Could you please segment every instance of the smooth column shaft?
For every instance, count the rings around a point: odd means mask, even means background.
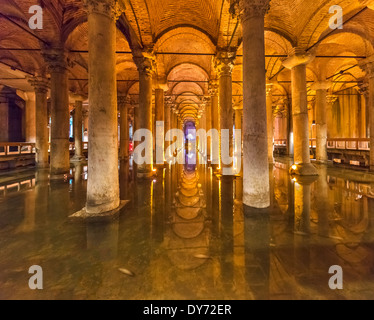
[[[36,89],[36,118],[35,122],[36,126],[36,163],[38,168],[45,168],[49,167],[49,155],[48,151],[49,147],[48,114],[47,105],[47,90],[40,90]]]
[[[51,70],[51,146],[50,150],[51,174],[57,176],[68,173],[70,169],[69,136],[69,120],[70,116],[69,111],[68,88],[68,83],[67,68],[57,68]]]
[[[86,209],[88,213],[97,214],[113,210],[119,207],[120,198],[119,193],[118,148],[118,130],[117,99],[116,76],[116,28],[114,18],[104,14],[100,14],[93,10],[88,16],[89,44],[89,99],[90,103],[89,114],[89,147],[88,170],[87,199],[87,204]]]
[[[243,108],[244,149],[243,168],[243,203],[247,206],[260,209],[270,207],[269,167],[268,162],[267,129],[266,102],[266,86],[265,63],[264,17],[260,14],[242,18],[243,22],[243,92],[244,99]]]
[[[318,89],[320,90],[316,90],[316,128],[317,133],[316,156],[316,160],[323,163],[327,162],[328,158],[327,153],[327,91],[323,89]]]

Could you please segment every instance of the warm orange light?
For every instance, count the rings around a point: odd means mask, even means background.
[[[291,168],[294,170],[298,169],[297,168],[297,165],[293,165]]]

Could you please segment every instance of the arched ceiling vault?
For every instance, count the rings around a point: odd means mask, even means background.
[[[240,104],[242,73],[242,29],[237,17],[230,14],[230,0],[119,0],[126,8],[117,25],[117,51],[126,52],[117,54],[118,89],[121,95],[130,92],[134,96],[138,93],[138,71],[132,60],[131,49],[146,49],[155,52],[157,67],[157,83],[167,83],[169,89],[167,93],[175,104],[177,99],[190,99],[193,109],[199,108],[208,94],[208,82],[217,77],[212,66],[212,58],[218,51],[229,47],[238,49],[236,63],[233,73],[233,81],[240,85],[233,85],[234,100]],[[282,63],[295,45],[305,49],[312,48],[317,56],[355,56],[358,58],[316,58],[308,67],[308,81],[329,78],[338,81],[352,81],[363,76],[361,70],[355,66],[361,58],[373,54],[374,32],[374,11],[366,8],[359,0],[271,0],[271,7],[265,18],[266,60],[267,78],[279,81],[288,94],[290,90],[290,72],[282,68]],[[46,74],[46,67],[39,50],[46,45],[64,45],[75,64],[70,73],[70,89],[87,91],[88,65],[88,30],[86,14],[83,7],[83,1],[71,0],[60,0],[40,1],[43,8],[45,29],[32,31],[28,27],[29,7],[36,2],[32,0],[2,0],[0,10],[0,61],[31,74]],[[339,5],[343,8],[345,25],[343,30],[330,31],[328,24],[330,16],[329,9],[333,5]],[[353,67],[349,71],[337,76],[332,76],[343,69]],[[7,49],[26,49],[26,51],[9,50]],[[186,97],[187,93],[193,97]]]

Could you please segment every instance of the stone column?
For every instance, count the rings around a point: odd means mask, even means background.
[[[239,4],[241,15],[243,34],[243,125],[244,132],[243,135],[244,144],[243,159],[243,203],[247,206],[260,209],[268,208],[270,204],[269,170],[268,161],[267,132],[266,101],[266,81],[265,58],[264,17],[269,7],[269,0],[261,0],[254,2],[250,0],[240,0]]]
[[[165,119],[164,100],[164,90],[162,89],[155,89],[155,113],[156,129],[155,136],[158,129],[159,131],[159,127],[157,126],[157,122],[164,122]],[[159,139],[157,140],[156,141],[156,157],[157,164],[162,165],[163,165],[165,157],[164,146],[165,148],[165,138],[160,135]],[[164,123],[164,127],[163,132],[165,132],[165,123]],[[160,160],[160,163],[157,161],[162,159],[162,164]]]
[[[120,152],[119,157],[121,161],[127,161],[129,158],[129,131],[128,110],[128,106],[129,102],[127,97],[123,96],[119,97],[118,98],[118,103],[120,114]]]
[[[293,122],[294,144],[294,164],[291,169],[292,173],[303,176],[311,176],[318,175],[317,169],[311,164],[309,142],[309,129],[307,97],[306,66],[313,58],[305,52],[298,52],[296,48],[295,54],[291,56],[285,61],[283,63],[285,67],[291,70],[292,78],[292,106]]]
[[[374,171],[374,115],[374,56],[372,56],[360,62],[360,65],[361,69],[365,71],[367,75],[368,79],[368,94],[369,96],[368,107],[370,126],[370,147],[371,145],[370,152],[370,171]]]
[[[38,168],[49,168],[49,155],[48,151],[49,147],[49,134],[48,127],[49,121],[48,116],[47,101],[48,83],[46,79],[38,78],[33,78],[29,81],[35,90],[35,102],[36,106],[35,111],[36,142],[36,164]]]
[[[241,138],[241,144],[243,144],[243,136],[242,123],[243,105],[241,104],[239,105],[234,106],[235,118],[235,129],[237,130],[241,130],[242,133],[240,137],[235,136],[235,139]],[[239,151],[237,149],[235,154],[234,154],[236,159],[236,163],[238,162],[237,158],[240,157],[242,157],[242,154],[237,152]],[[242,178],[243,172],[243,163],[244,162],[240,161],[241,165],[241,170],[240,170],[239,174]],[[243,183],[243,181],[241,178],[240,182]],[[242,184],[241,186],[241,190],[243,188]],[[242,198],[242,191],[241,193],[241,200]]]
[[[227,165],[223,164],[222,157],[223,148],[221,130],[228,129],[229,131],[229,156],[232,157],[233,149],[233,117],[232,94],[232,71],[234,67],[235,59],[235,53],[231,52],[219,52],[215,60],[215,68],[218,75],[219,81],[219,104],[220,110],[219,114],[220,128],[220,150],[221,168],[226,167],[232,167],[232,164]]]
[[[83,161],[86,159],[83,155],[83,130],[82,111],[83,99],[76,99],[75,104],[75,108],[73,118],[74,139],[75,143],[75,152],[74,157],[70,160],[73,162],[78,162]]]
[[[67,62],[66,55],[63,49],[59,48],[60,49],[49,49],[44,51],[43,55],[48,65],[51,77],[51,137],[50,156],[51,178],[60,178],[69,172],[70,168],[69,137],[69,122],[70,118],[69,107]]]
[[[216,130],[220,131],[219,116],[220,112],[219,108],[218,91],[218,85],[217,81],[211,81],[209,84],[209,92],[211,96],[211,111],[212,129],[216,129]],[[220,159],[216,159],[215,157],[215,153],[211,153],[211,162],[212,162],[215,169],[219,166],[218,164]]]
[[[327,91],[330,87],[332,83],[325,81],[316,82],[312,85],[312,89],[316,91],[316,137],[317,142],[316,147],[316,158],[317,162],[322,163],[328,163],[327,146]]]
[[[164,132],[165,138],[167,133],[171,128],[170,122],[171,114],[171,110],[169,105],[165,100],[164,103],[164,115],[165,123]],[[168,161],[169,154],[166,154],[166,151],[170,144],[171,143],[164,140],[164,145],[165,161]]]
[[[151,55],[147,56],[145,54],[142,56],[135,56],[134,60],[138,68],[139,74],[139,80],[140,84],[139,93],[140,91],[139,100],[139,111],[141,114],[139,117],[139,129],[146,129],[153,133],[152,112],[152,77],[154,70],[154,59]],[[149,154],[151,155],[151,159],[150,163],[137,166],[137,174],[138,178],[148,178],[153,176],[153,143],[149,143],[147,146]]]
[[[26,110],[25,114],[26,122],[26,142],[35,143],[36,141],[36,108],[35,93],[33,92],[25,92],[25,95],[27,99],[26,102]]]
[[[267,119],[267,124],[268,146],[268,160],[270,164],[274,164],[274,133],[273,112],[273,93],[272,95],[273,88],[273,84],[267,84],[266,88],[267,88],[266,93],[266,97]]]
[[[204,100],[206,103],[205,116],[206,114],[206,131],[209,132],[212,128],[212,117],[211,104],[210,97],[206,97]],[[207,139],[207,160],[210,161],[211,161],[211,139]]]
[[[117,101],[116,68],[116,2],[112,0],[86,0],[86,7],[88,14],[89,64],[89,145],[87,195],[86,212],[91,215],[101,215],[118,208],[120,204],[119,187],[118,154],[118,124]]]
[[[369,93],[368,86],[369,88],[368,80],[366,79],[362,80],[364,81],[359,82],[359,90],[360,94],[364,97],[365,103],[365,136],[366,138],[370,138],[370,130],[369,103]]]

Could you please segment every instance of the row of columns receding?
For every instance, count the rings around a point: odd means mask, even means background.
[[[207,104],[204,125],[208,132],[211,128],[230,130],[230,156],[233,151],[233,112],[235,112],[235,128],[242,129],[243,145],[243,203],[248,206],[261,209],[270,207],[269,164],[273,162],[273,130],[271,84],[266,84],[264,22],[264,18],[269,6],[269,0],[259,1],[255,4],[248,0],[239,0],[239,7],[243,33],[243,108],[233,108],[232,99],[232,73],[235,55],[230,52],[220,53],[216,59],[219,81],[210,85],[211,104]],[[89,47],[89,107],[88,118],[89,126],[88,141],[89,145],[88,166],[87,202],[85,210],[88,214],[97,215],[114,210],[120,206],[118,163],[118,159],[128,159],[129,130],[128,125],[128,109],[126,103],[118,103],[116,81],[116,18],[115,1],[107,0],[103,2],[95,1],[87,2]],[[37,163],[38,167],[48,167],[47,89],[51,88],[51,134],[50,163],[51,177],[57,177],[67,173],[70,168],[68,131],[69,133],[68,84],[67,72],[68,62],[63,49],[50,49],[43,52],[44,57],[48,64],[51,77],[50,84],[44,78],[33,78],[30,83],[35,87],[36,101],[36,137]],[[297,50],[284,62],[284,66],[292,71],[292,108],[294,143],[294,173],[301,175],[317,175],[317,171],[310,161],[307,98],[306,66],[312,60],[309,54]],[[138,67],[140,84],[139,107],[134,110],[134,130],[143,129],[153,130],[152,99],[152,87],[153,59],[143,53],[134,53],[134,60]],[[317,133],[317,161],[327,162],[326,96],[329,85],[325,80],[313,84],[317,94],[316,101]],[[174,113],[170,113],[164,104],[164,90],[156,89],[155,94],[156,108],[155,121],[165,121],[165,132],[180,125]],[[367,71],[369,77],[370,111],[374,115],[374,58],[361,62],[362,68]],[[82,121],[82,102],[77,101],[75,105],[74,133],[77,141],[82,141],[82,130],[78,129]],[[137,173],[139,177],[150,177],[153,173],[153,164],[137,165]],[[120,155],[118,149],[118,105],[120,106],[121,142]],[[78,143],[73,160],[82,160],[82,144]],[[208,140],[207,151],[213,162],[214,153],[210,153],[212,143]],[[371,167],[374,168],[374,148],[371,148]],[[164,146],[157,144],[161,150],[156,149],[156,155],[164,152]],[[371,132],[374,132],[374,117],[370,117]],[[147,152],[153,156],[152,144]]]

